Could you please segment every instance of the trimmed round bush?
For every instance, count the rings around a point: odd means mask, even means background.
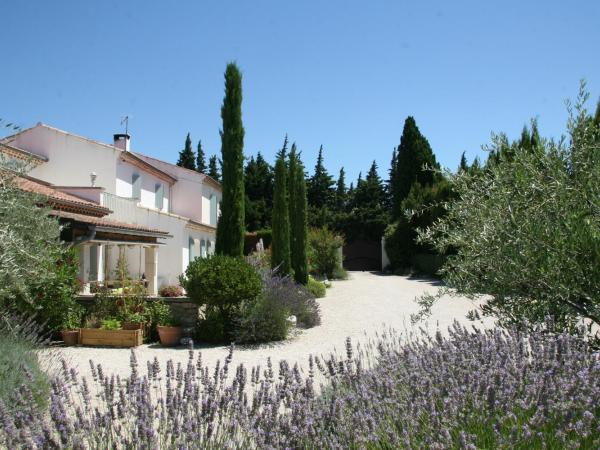
[[[261,292],[262,288],[261,278],[255,269],[241,258],[222,255],[215,255],[208,258],[197,258],[189,264],[184,275],[180,276],[180,283],[186,290],[190,299],[201,306],[205,306],[214,316],[219,316],[226,336],[231,337],[235,325],[232,320],[239,314],[239,309],[243,302],[254,302]]]

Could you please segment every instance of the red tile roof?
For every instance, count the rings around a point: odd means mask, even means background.
[[[23,191],[35,193],[48,198],[48,202],[52,207],[60,209],[63,207],[69,208],[69,207],[84,211],[88,214],[95,216],[104,216],[112,212],[107,208],[96,203],[68,193],[63,192],[53,188],[51,184],[28,176],[22,175],[14,178],[17,184]]]
[[[75,220],[75,221],[101,227],[111,228],[117,230],[121,230],[138,231],[147,233],[151,233],[167,237],[169,233],[164,231],[135,224],[131,224],[98,217],[96,217],[59,210],[53,210],[51,214],[58,217]]]

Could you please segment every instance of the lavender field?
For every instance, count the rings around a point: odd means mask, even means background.
[[[189,352],[188,364],[150,362],[142,368],[132,351],[128,378],[105,374],[100,365],[93,365],[91,380],[81,378],[65,364],[61,375],[52,382],[49,412],[39,410],[26,386],[21,389],[13,415],[3,404],[0,408],[0,442],[5,448],[144,449],[272,448],[597,448],[600,444],[600,358],[585,342],[571,335],[511,330],[470,330],[456,323],[445,338],[442,334],[413,336],[409,342],[391,330],[362,348],[346,342],[346,355],[327,359],[309,357],[307,375],[283,361],[276,367],[235,367],[235,349],[213,371],[204,365],[200,353]],[[326,379],[324,386],[316,385],[318,376]],[[98,389],[97,399],[90,393]]]

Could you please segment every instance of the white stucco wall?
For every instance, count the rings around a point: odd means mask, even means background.
[[[45,157],[49,160],[32,169],[29,175],[57,185],[86,186],[91,186],[90,172],[97,173],[96,186],[104,187],[108,193],[115,193],[116,161],[120,152],[115,149],[72,136],[53,129],[42,126],[39,126],[17,135],[12,145]]]
[[[145,207],[150,208],[155,208],[155,189],[157,184],[163,185],[163,207],[160,211],[169,212],[169,197],[170,187],[168,183],[149,173],[143,171],[118,158],[116,170],[116,187],[115,191],[117,196],[128,198],[132,198],[133,191],[132,184],[133,173],[138,174],[141,178],[140,204]]]
[[[163,171],[175,177],[178,181],[173,185],[171,195],[171,212],[191,219],[204,224],[210,225],[210,195],[217,195],[217,203],[220,203],[222,195],[221,190],[214,187],[206,182],[206,175],[183,168],[140,154],[136,155]]]

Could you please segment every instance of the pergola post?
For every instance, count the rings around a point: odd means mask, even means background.
[[[145,247],[145,272],[146,278],[148,282],[148,294],[153,296],[157,295],[158,289],[157,285],[158,271],[158,266],[157,247],[153,246]]]

